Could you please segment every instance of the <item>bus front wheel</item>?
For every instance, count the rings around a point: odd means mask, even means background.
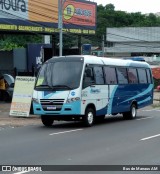
[[[90,108],[87,108],[85,112],[84,119],[83,117],[83,121],[85,125],[85,126],[89,127],[93,125],[95,121],[95,113],[94,109]]]
[[[137,115],[137,108],[135,104],[132,104],[130,108],[130,111],[128,112],[123,113],[123,118],[126,119],[135,119]]]
[[[41,120],[43,124],[43,125],[48,126],[46,127],[52,126],[52,125],[54,121],[54,119],[50,116],[43,115],[41,116]]]

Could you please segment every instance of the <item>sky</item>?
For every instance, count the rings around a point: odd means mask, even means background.
[[[155,13],[160,12],[160,0],[90,0],[96,2],[97,2],[98,5],[102,4],[104,6],[107,4],[114,4],[115,8],[115,10],[119,10],[129,12],[141,12],[142,14],[149,13]]]

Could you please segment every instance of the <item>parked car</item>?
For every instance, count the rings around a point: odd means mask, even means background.
[[[11,75],[7,74],[3,74],[1,75],[1,79],[3,79],[3,81],[2,81],[4,85],[3,84],[3,88],[1,88],[0,93],[1,93],[0,97],[1,95],[1,100],[6,101],[10,101],[12,99],[14,87],[15,80],[14,79]]]

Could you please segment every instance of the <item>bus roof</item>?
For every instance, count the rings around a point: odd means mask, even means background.
[[[139,61],[135,61],[127,59],[110,58],[103,57],[99,57],[91,55],[68,55],[70,56],[66,56],[58,57],[58,56],[48,60],[49,61],[55,60],[55,58],[60,58],[58,59],[63,58],[63,59],[65,58],[69,58],[67,59],[71,58],[73,61],[73,58],[78,59],[83,58],[85,64],[99,64],[103,65],[120,66],[135,67],[139,67],[150,68],[150,65],[148,63]]]
[[[126,58],[123,58],[127,60],[140,61],[145,62],[145,59],[142,57],[130,57]]]

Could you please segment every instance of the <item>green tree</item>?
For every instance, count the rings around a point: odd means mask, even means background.
[[[101,45],[102,39],[102,35],[105,35],[106,33],[106,28],[113,27],[148,27],[152,26],[153,27],[160,26],[160,17],[155,16],[153,13],[147,14],[141,14],[141,12],[132,13],[128,13],[124,11],[115,11],[115,8],[113,4],[107,4],[106,6],[98,5],[97,8],[97,24],[96,35],[91,38],[93,46],[94,45],[95,45],[97,40],[97,45]]]
[[[26,47],[27,44],[30,43],[42,43],[42,36],[36,35],[1,35],[0,42],[0,50],[7,50],[9,51],[15,48],[19,48]]]

